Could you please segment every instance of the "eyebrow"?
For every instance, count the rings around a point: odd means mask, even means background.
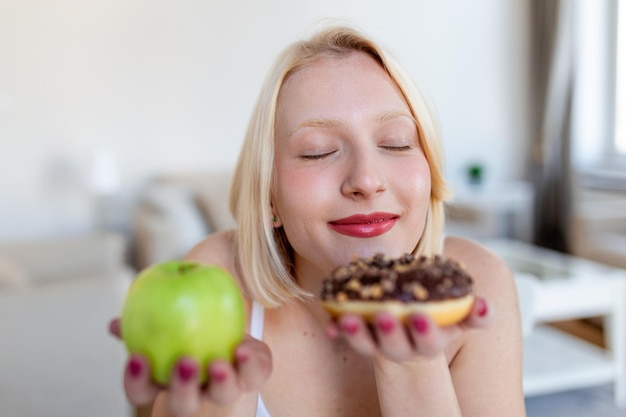
[[[330,128],[341,127],[344,125],[341,121],[334,119],[321,119],[315,118],[313,119],[309,119],[302,122],[288,132],[287,137],[291,137],[296,132],[301,129],[309,127]],[[376,121],[383,122],[402,117],[408,117],[413,123],[417,125],[417,121],[411,114],[401,110],[396,111],[385,112],[377,116]]]
[[[303,128],[310,127],[316,127],[327,128],[340,127],[344,125],[338,120],[332,119],[309,119],[300,123],[295,127],[288,133],[287,137],[291,137],[295,132]]]
[[[377,120],[382,122],[390,120],[401,117],[406,117],[410,119],[413,123],[417,125],[417,121],[413,115],[402,110],[397,110],[399,111],[392,111],[383,113],[377,117]]]

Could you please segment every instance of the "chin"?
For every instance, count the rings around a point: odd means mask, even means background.
[[[413,252],[418,242],[407,245],[399,245],[397,239],[392,242],[363,242],[363,244],[358,244],[348,247],[347,245],[340,255],[342,259],[341,264],[349,262],[355,255],[359,257],[366,257],[375,255],[379,253],[382,253],[391,257],[399,257],[407,253]]]

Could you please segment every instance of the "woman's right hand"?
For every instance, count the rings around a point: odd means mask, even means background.
[[[147,359],[140,355],[131,355],[127,362],[124,377],[124,388],[129,401],[136,406],[151,404],[161,390],[166,389],[168,393],[166,400],[171,413],[175,415],[188,416],[198,410],[204,401],[209,401],[219,405],[227,405],[233,402],[245,392],[258,391],[263,383],[268,379],[272,369],[272,358],[270,348],[262,342],[247,335],[235,350],[235,360],[233,364],[222,360],[217,360],[209,364],[207,372],[207,384],[200,386],[197,382],[197,376],[199,372],[199,364],[191,358],[180,358],[174,367],[167,387],[159,387],[152,382],[150,376],[150,367]],[[119,319],[113,319],[110,324],[110,332],[120,339]]]

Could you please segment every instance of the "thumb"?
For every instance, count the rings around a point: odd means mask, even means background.
[[[460,324],[463,326],[470,328],[479,328],[488,326],[492,320],[492,310],[491,306],[484,298],[480,297],[476,297],[474,304],[470,313],[466,319]]]
[[[120,319],[116,317],[109,322],[109,326],[108,329],[110,334],[119,339],[121,339]]]

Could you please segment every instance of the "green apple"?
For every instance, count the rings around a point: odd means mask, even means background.
[[[233,360],[234,349],[243,339],[245,323],[244,301],[237,284],[229,273],[216,266],[186,261],[176,260],[156,264],[142,271],[133,282],[126,296],[120,321],[122,338],[129,352],[142,354],[149,360],[154,382],[166,385],[173,366],[181,356],[193,357],[201,366],[199,382],[205,382],[207,364],[216,359]]]

